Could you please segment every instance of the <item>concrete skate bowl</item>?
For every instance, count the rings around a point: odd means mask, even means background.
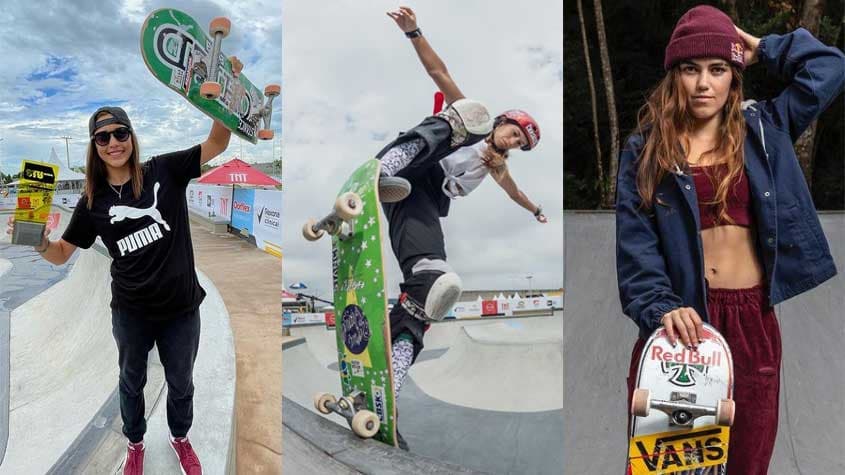
[[[8,445],[0,473],[118,473],[122,464],[126,440],[122,435],[117,390],[117,349],[111,333],[110,260],[104,248],[96,243],[91,249],[78,251],[75,263],[62,266],[50,266],[61,277],[57,283],[37,277],[45,263],[30,248],[0,244],[0,255],[10,253],[16,256],[11,271],[0,277],[2,293],[19,288],[34,295],[21,302],[13,291],[5,301],[16,300],[7,309],[11,315],[9,358],[10,362],[9,427]],[[194,371],[194,423],[190,436],[207,473],[232,473],[234,464],[234,422],[235,366],[233,342],[225,306],[212,282],[200,273],[200,282],[208,294],[201,307],[202,325],[200,348]],[[155,350],[150,353],[147,385],[145,389],[147,426],[145,467],[148,473],[179,473],[180,469],[167,440],[166,393],[163,370]],[[56,208],[62,215],[62,227],[69,220],[71,209]],[[53,238],[62,235],[60,229],[52,234]]]
[[[623,473],[627,448],[626,378],[632,348],[637,336],[636,326],[621,313],[615,271],[615,226],[613,213],[591,212],[566,212],[565,217],[565,300],[564,345],[567,357],[564,363],[565,393],[564,422],[567,428],[564,443],[567,473]],[[783,340],[779,427],[770,473],[781,475],[828,473],[845,473],[845,462],[841,456],[842,442],[845,438],[845,424],[839,416],[845,412],[845,360],[837,350],[845,337],[841,314],[845,304],[845,279],[840,275],[815,289],[776,307]],[[838,269],[845,270],[845,213],[822,213],[820,218]]]
[[[319,416],[313,406],[313,395],[318,392],[340,393],[334,332],[319,326],[292,328],[294,339],[283,346],[283,378],[284,473],[308,474],[330,469],[343,473],[492,473],[534,474],[559,473],[564,462],[561,452],[563,436],[562,405],[562,316],[559,311],[554,316],[483,320],[452,320],[433,325],[426,337],[426,346],[402,387],[399,399],[399,429],[412,450],[408,453],[371,440],[361,440],[354,436],[340,416]]]

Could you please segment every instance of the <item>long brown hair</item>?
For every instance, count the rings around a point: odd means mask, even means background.
[[[99,188],[108,186],[106,165],[99,155],[92,139],[88,145],[86,162],[84,194],[87,200],[87,207],[90,211],[93,205],[93,199],[94,195]],[[141,165],[139,147],[133,130],[130,135],[130,139],[133,146],[133,150],[127,163],[130,169],[130,180],[132,184],[132,190],[135,200],[140,198],[143,185],[143,174]]]
[[[682,84],[680,66],[674,66],[660,81],[638,113],[637,133],[646,140],[639,157],[636,182],[643,208],[651,210],[654,204],[656,187],[668,173],[687,169],[686,152],[689,148],[689,134],[693,127],[693,117],[688,110],[688,96]],[[717,204],[720,221],[733,222],[727,213],[726,199],[732,182],[736,181],[742,172],[744,163],[743,146],[746,130],[741,108],[743,98],[742,87],[742,71],[731,64],[732,74],[731,87],[722,114],[722,118],[715,147],[705,152],[701,156],[712,155],[719,159],[724,158],[728,172],[709,178],[718,181],[714,202],[705,204]]]

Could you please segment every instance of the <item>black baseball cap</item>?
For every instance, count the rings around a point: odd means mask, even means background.
[[[99,108],[96,112],[94,112],[89,120],[89,137],[93,138],[94,132],[97,129],[106,125],[115,124],[120,124],[125,126],[132,130],[131,122],[126,112],[121,107],[111,107],[107,106]],[[97,121],[97,117],[105,112],[113,116],[110,118]]]

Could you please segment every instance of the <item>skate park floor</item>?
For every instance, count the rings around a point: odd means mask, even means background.
[[[613,212],[573,212],[565,212],[565,297],[564,345],[567,357],[564,362],[565,388],[564,424],[568,427],[563,441],[567,473],[623,473],[627,450],[627,400],[626,379],[632,348],[637,336],[637,327],[621,312],[615,270],[615,225]],[[845,306],[845,279],[841,274],[845,268],[845,212],[821,212],[819,216],[840,274],[813,290],[776,306],[783,341],[779,425],[770,473],[782,475],[829,473],[845,473],[842,449],[845,431],[840,415],[845,413],[845,360],[837,350],[845,338],[842,311]]]
[[[9,245],[5,232],[0,239],[0,258],[12,263],[0,277],[0,300],[9,314],[10,330],[9,360],[10,364],[8,443],[0,473],[119,473],[124,456],[126,439],[122,436],[117,393],[117,350],[111,332],[109,259],[104,249],[96,243],[91,249],[78,251],[74,261],[63,266],[54,266],[44,261],[31,248]],[[213,282],[199,271],[200,282],[208,294],[201,307],[202,325],[199,354],[194,371],[196,415],[190,437],[208,473],[233,473],[235,371],[234,347],[227,309]],[[156,352],[150,353],[147,385],[145,389],[147,423],[145,467],[148,473],[181,473],[178,463],[169,445],[165,409],[166,392],[163,371]],[[54,207],[61,215],[60,226],[51,236],[60,236],[70,217],[71,209]]]
[[[432,326],[426,336],[425,347],[401,389],[398,406],[400,431],[410,447],[410,454],[373,440],[362,440],[353,435],[342,417],[318,415],[313,405],[313,395],[318,392],[340,393],[334,330],[329,331],[323,326],[294,327],[283,347],[283,424],[284,452],[282,461],[284,473],[298,474],[337,473],[494,473],[532,474],[559,473],[563,465],[562,376],[562,313],[556,311],[553,316],[471,320],[449,320]]]

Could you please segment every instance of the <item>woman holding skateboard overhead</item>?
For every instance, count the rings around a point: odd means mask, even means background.
[[[50,241],[46,229],[41,245],[34,248],[47,261],[59,265],[66,263],[77,248],[89,249],[99,235],[111,257],[112,295],[111,305],[113,333],[118,349],[120,407],[124,434],[129,439],[123,469],[124,474],[142,474],[145,448],[143,440],[146,429],[144,391],[149,351],[157,345],[167,384],[167,420],[170,431],[169,440],[184,474],[197,475],[202,473],[201,464],[187,436],[193,420],[193,369],[200,338],[200,305],[206,295],[196,276],[185,192],[190,179],[200,177],[202,165],[226,150],[232,132],[215,121],[206,141],[188,149],[155,157],[141,164],[137,135],[126,112],[120,107],[102,107],[91,115],[89,122],[90,141],[87,154],[84,192],[61,239]],[[233,72],[237,77],[243,65],[233,56]]]
[[[443,111],[426,118],[417,126],[401,134],[377,155],[382,164],[379,191],[389,227],[391,245],[403,274],[400,302],[390,312],[395,388],[397,395],[410,366],[423,347],[423,337],[428,321],[442,319],[460,296],[461,281],[446,262],[445,243],[439,218],[447,216],[451,199],[469,195],[488,175],[518,204],[534,215],[538,222],[547,222],[540,206],[534,204],[518,187],[509,172],[507,164],[508,151],[517,148],[527,151],[535,148],[540,138],[539,126],[529,114],[520,110],[509,110],[493,118],[480,103],[466,99],[417,25],[415,14],[409,7],[386,13],[410,40],[423,66],[443,94],[448,105]]]
[[[767,474],[777,430],[781,340],[773,305],[811,289],[835,275],[836,270],[792,144],[842,91],[845,80],[845,57],[840,50],[824,45],[802,28],[787,34],[757,38],[736,27],[727,15],[713,7],[699,5],[680,17],[664,54],[665,74],[640,111],[637,132],[629,138],[619,160],[616,212],[618,284],[623,311],[639,325],[639,338],[633,350],[628,381],[630,401],[644,339],[663,324],[673,345],[679,339],[687,348],[696,349],[705,320],[721,332],[731,348],[735,371],[734,394],[736,416],[731,433],[727,473]],[[758,61],[789,84],[777,98],[761,102],[743,101],[742,70]]]

